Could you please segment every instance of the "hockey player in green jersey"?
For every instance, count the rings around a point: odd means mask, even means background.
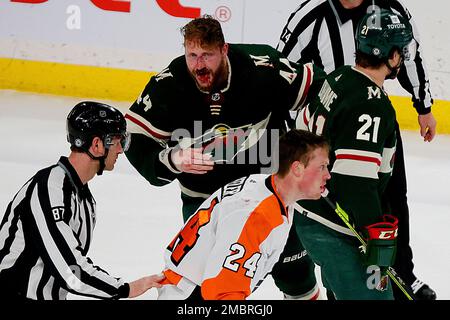
[[[190,21],[182,30],[184,41],[185,54],[174,59],[167,68],[152,77],[142,93],[126,114],[132,138],[130,147],[126,154],[131,163],[152,185],[161,186],[178,179],[181,190],[184,222],[197,210],[198,206],[216,190],[235,179],[255,173],[271,173],[276,166],[276,158],[273,162],[271,151],[281,134],[287,130],[286,121],[289,117],[289,112],[298,110],[308,103],[310,98],[316,96],[325,75],[322,70],[316,68],[311,64],[300,65],[289,61],[277,51],[268,45],[249,44],[229,44],[225,42],[220,23],[209,15]],[[304,251],[293,228],[289,242],[292,250],[287,251],[289,255],[299,257],[292,267],[294,279],[285,282],[301,281],[300,292],[291,292],[279,284],[280,289],[288,295],[298,295],[308,299],[317,298],[318,290],[313,270],[314,266]],[[299,269],[305,270],[306,275],[300,274]]]
[[[395,258],[397,227],[397,221],[383,206],[381,196],[391,174],[395,147],[395,111],[387,95],[383,90],[383,84],[386,78],[395,78],[403,61],[411,58],[415,51],[411,25],[406,19],[387,10],[383,9],[372,14],[367,14],[358,25],[356,35],[356,67],[343,66],[328,75],[317,98],[299,114],[296,123],[298,128],[308,128],[311,132],[327,136],[331,146],[330,158],[331,178],[329,185],[329,197],[338,203],[350,216],[357,230],[362,233],[368,243],[367,250],[361,254],[358,241],[352,233],[324,199],[316,201],[299,201],[295,209],[302,214],[295,225],[300,239],[315,263],[320,265],[324,286],[334,292],[336,299],[393,299],[392,290],[384,273],[387,267],[391,266]]]

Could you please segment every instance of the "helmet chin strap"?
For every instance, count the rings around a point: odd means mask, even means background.
[[[105,160],[108,154],[109,150],[107,147],[105,153],[103,156],[97,157],[93,156],[87,149],[86,153],[90,156],[90,158],[94,160],[98,160],[100,165],[99,168],[98,172],[97,170],[97,175],[102,175],[103,172],[105,168]]]
[[[387,79],[394,79],[397,77],[398,73],[399,70],[402,64],[402,60],[404,59],[400,59],[398,64],[396,66],[392,66],[389,64],[389,60],[386,60],[385,64],[390,71],[392,71],[384,78]]]

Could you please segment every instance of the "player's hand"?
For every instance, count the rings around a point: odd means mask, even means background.
[[[437,123],[432,113],[430,111],[430,113],[422,115],[418,115],[418,122],[420,126],[420,133],[426,142],[431,142],[433,139],[436,133],[436,125]]]
[[[157,288],[161,288],[162,284],[159,283],[166,278],[163,274],[156,274],[158,275],[153,275],[144,277],[129,283],[130,289],[129,296],[127,297],[132,298],[137,297],[141,295],[147,291],[149,289],[154,287]]]
[[[211,159],[211,155],[203,153],[203,148],[188,148],[184,149],[173,150],[171,154],[172,159],[171,159],[177,170],[181,172],[196,174],[204,174],[213,169],[214,163]]]

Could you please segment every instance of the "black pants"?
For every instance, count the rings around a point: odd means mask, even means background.
[[[412,250],[409,244],[410,240],[409,219],[409,211],[407,201],[407,186],[405,165],[402,140],[398,123],[396,123],[396,131],[397,143],[394,164],[393,172],[386,189],[385,197],[390,213],[398,218],[398,227],[397,250],[396,258],[394,268],[407,285],[410,285],[417,279],[413,272],[414,265],[412,260],[413,258]],[[395,300],[406,300],[405,295],[398,289],[396,285],[393,285]]]

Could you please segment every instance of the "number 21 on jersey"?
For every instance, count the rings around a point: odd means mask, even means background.
[[[363,114],[358,117],[358,122],[362,123],[356,133],[356,139],[376,143],[378,142],[378,135],[381,118],[379,117],[373,117],[368,114]],[[315,133],[322,136],[324,127],[326,122],[326,118],[320,113],[314,120],[308,123],[308,130]]]
[[[363,123],[363,124],[357,132],[357,137],[356,137],[358,140],[371,141],[376,144],[378,140],[378,134],[381,117],[371,117],[370,115],[366,114],[362,114],[358,119],[358,121]]]

